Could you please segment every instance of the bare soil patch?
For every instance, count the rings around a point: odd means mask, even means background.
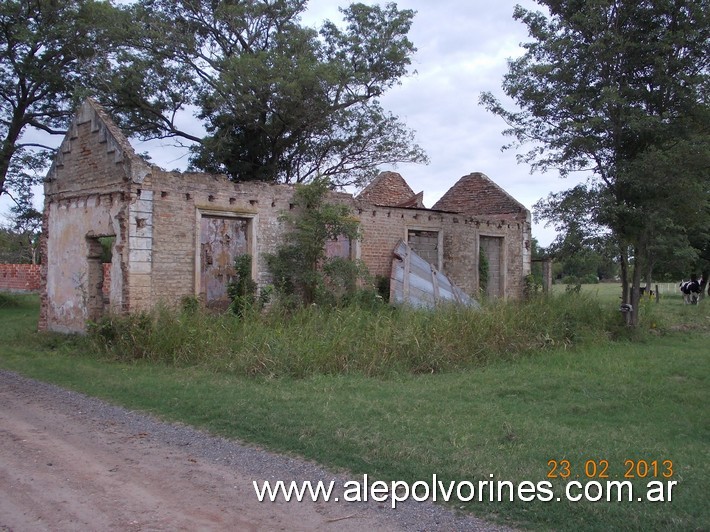
[[[210,435],[185,426],[163,423],[147,415],[129,411],[77,393],[0,371],[0,531],[45,530],[309,530],[502,530],[490,524],[468,516],[458,516],[447,509],[432,504],[408,502],[393,510],[381,503],[311,502],[258,502],[251,481],[336,480],[340,486],[348,479],[308,462],[278,455]]]

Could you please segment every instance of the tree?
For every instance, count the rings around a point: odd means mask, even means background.
[[[107,60],[106,51],[115,31],[121,27],[120,12],[107,3],[93,0],[5,0],[0,5],[0,196],[6,194],[18,197],[27,192],[31,186],[38,183],[53,150],[38,139],[44,134],[62,134],[78,100],[86,94],[98,62]]]
[[[354,4],[343,10],[345,27],[326,21],[319,32],[301,25],[299,15],[305,10],[306,0],[214,1],[204,0],[143,0],[133,9],[137,35],[134,49],[121,55],[120,66],[107,73],[107,85],[122,88],[104,102],[122,118],[121,124],[145,138],[174,138],[192,143],[191,165],[195,169],[224,173],[234,180],[260,180],[288,183],[304,183],[319,175],[329,177],[334,185],[363,184],[376,175],[378,165],[401,162],[426,162],[426,156],[413,140],[413,134],[396,118],[382,109],[377,99],[405,75],[415,48],[407,38],[414,12],[389,4],[385,7]],[[192,108],[208,134],[202,138],[178,124],[179,111]]]
[[[267,256],[267,263],[277,288],[284,295],[296,297],[303,304],[336,302],[339,296],[353,293],[356,288],[356,282],[363,273],[363,266],[357,261],[342,257],[328,257],[327,242],[345,237],[352,243],[360,238],[359,221],[351,215],[348,205],[329,202],[327,196],[332,185],[326,177],[320,177],[307,184],[298,185],[293,199],[298,211],[283,215],[283,221],[289,226],[283,243],[275,253]]]
[[[0,262],[13,263],[26,263],[37,264],[39,260],[39,239],[42,223],[42,213],[35,209],[32,202],[33,197],[31,189],[23,188],[14,199],[16,204],[11,207],[7,218],[9,222],[0,227]]]
[[[525,44],[526,54],[510,63],[502,87],[522,111],[507,111],[491,94],[483,94],[480,101],[492,112],[504,118],[510,127],[506,132],[515,139],[510,147],[533,141],[533,149],[519,156],[520,161],[530,163],[533,170],[557,169],[562,177],[578,171],[588,172],[589,178],[579,198],[589,226],[609,232],[617,248],[622,278],[622,301],[631,303],[634,310],[628,317],[628,324],[637,325],[640,276],[652,266],[655,246],[662,234],[676,234],[675,249],[689,248],[688,230],[710,225],[710,172],[709,107],[710,8],[707,0],[538,0],[549,9],[549,16],[515,7],[514,18],[526,24],[533,41]],[[568,194],[548,196],[546,212],[561,212]]]
[[[595,282],[599,279],[608,279],[616,276],[618,267],[614,260],[613,243],[610,239],[611,235],[597,223],[593,214],[603,197],[599,192],[589,189],[588,185],[580,184],[568,190],[551,194],[546,198],[539,200],[533,207],[536,220],[547,220],[546,226],[552,225],[557,233],[557,237],[546,250],[546,254],[554,258],[558,266],[557,275],[563,278],[570,278],[579,282]]]

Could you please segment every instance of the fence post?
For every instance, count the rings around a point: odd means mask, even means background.
[[[548,258],[542,261],[543,277],[543,291],[549,294],[552,290],[552,260]]]

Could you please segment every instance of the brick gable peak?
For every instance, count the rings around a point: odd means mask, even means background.
[[[442,210],[474,215],[507,215],[512,214],[516,218],[520,217],[525,218],[529,215],[527,208],[519,202],[482,172],[474,172],[459,179],[436,203],[432,208]]]
[[[100,104],[88,97],[78,108],[73,118],[66,134],[56,154],[47,176],[47,181],[54,181],[57,177],[57,169],[63,165],[64,155],[72,152],[72,143],[81,136],[80,125],[88,124],[90,134],[98,135],[101,143],[105,145],[106,153],[112,155],[114,161],[118,164],[123,164],[129,177],[135,182],[140,183],[150,172],[151,165],[138,156],[123,132],[109,116]]]
[[[421,197],[414,192],[399,173],[388,171],[381,173],[366,186],[357,196],[358,199],[377,205],[393,207],[411,203],[421,207]]]

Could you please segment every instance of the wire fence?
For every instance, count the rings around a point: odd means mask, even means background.
[[[656,283],[653,287],[654,290],[658,289],[658,293],[661,295],[676,294],[680,294],[680,290],[679,283]]]

